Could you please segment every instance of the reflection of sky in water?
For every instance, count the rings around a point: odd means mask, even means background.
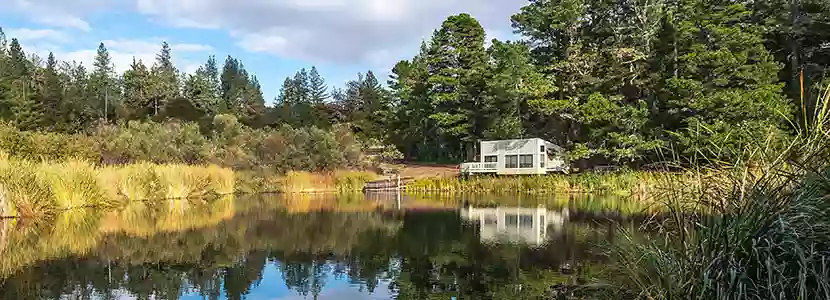
[[[328,271],[325,275],[325,281],[322,290],[317,299],[325,300],[344,299],[366,300],[385,299],[391,299],[393,296],[389,293],[388,286],[388,282],[380,281],[377,286],[371,294],[365,290],[361,291],[361,287],[349,283],[350,279],[346,275],[338,276]],[[283,274],[275,264],[270,263],[264,267],[261,281],[251,287],[251,292],[244,298],[251,300],[286,300],[313,299],[313,295],[304,296],[300,295],[295,291],[288,288],[283,279]],[[185,293],[181,298],[183,300],[202,300],[202,297],[197,290],[189,293]],[[220,299],[226,299],[225,293],[223,292]]]

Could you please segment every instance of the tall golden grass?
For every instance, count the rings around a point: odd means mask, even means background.
[[[235,179],[233,170],[212,166],[195,166],[172,164],[161,165],[145,163],[132,165],[100,167],[85,161],[78,160],[56,163],[9,159],[8,155],[0,154],[0,217],[15,217],[38,218],[53,216],[62,211],[85,208],[106,208],[122,206],[138,201],[169,200],[171,206],[185,204],[189,201],[175,201],[175,199],[210,198],[220,195],[233,194]]]
[[[238,191],[244,193],[285,193],[289,194],[298,193],[336,192],[341,193],[361,192],[366,182],[375,180],[379,178],[376,173],[366,171],[350,170],[340,170],[336,171],[323,173],[316,173],[296,171],[291,171],[284,174],[242,173],[239,177],[237,183]]]
[[[636,195],[645,196],[662,187],[665,182],[671,182],[675,180],[682,180],[692,175],[685,173],[678,173],[639,171],[620,171],[609,173],[584,173],[568,175],[491,176],[478,176],[463,178],[456,178],[452,177],[419,179],[407,185],[406,190],[410,192],[425,193],[514,193],[537,194],[570,193],[599,193],[626,196]]]

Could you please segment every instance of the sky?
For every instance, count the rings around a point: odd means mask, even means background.
[[[487,39],[516,39],[510,26],[510,17],[526,4],[526,0],[216,0],[2,0],[0,6],[0,24],[9,39],[18,37],[26,52],[44,57],[53,51],[59,60],[80,62],[89,67],[99,43],[104,42],[119,73],[128,68],[134,57],[150,65],[164,40],[170,43],[175,65],[182,71],[193,72],[213,53],[221,65],[228,54],[241,60],[248,71],[259,78],[267,102],[275,97],[284,79],[301,69],[316,66],[330,87],[340,87],[358,74],[371,70],[379,77],[385,78],[396,61],[414,57],[422,40],[427,39],[446,17],[458,13],[469,13],[481,22],[487,33]]]

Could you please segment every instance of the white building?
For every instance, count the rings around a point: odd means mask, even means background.
[[[548,230],[550,229],[554,232],[561,231],[569,215],[567,208],[558,211],[545,209],[544,207],[532,208],[511,207],[483,208],[468,207],[461,210],[461,217],[468,222],[479,224],[479,232],[481,241],[523,243],[533,245],[543,245],[548,239]]]
[[[569,168],[564,149],[554,144],[538,138],[501,140],[491,141],[481,141],[479,152],[480,161],[461,164],[461,173],[466,175],[488,173],[502,175],[533,174],[546,174],[552,172],[568,172]]]

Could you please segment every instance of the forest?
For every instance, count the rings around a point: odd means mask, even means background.
[[[149,140],[168,140],[186,149],[190,140],[202,142],[190,156],[177,154],[164,161],[215,162],[217,156],[205,157],[205,149],[229,149],[222,157],[245,156],[268,158],[274,168],[311,170],[337,168],[339,163],[355,163],[351,156],[320,154],[310,163],[298,153],[332,153],[356,146],[348,132],[363,145],[391,145],[410,161],[460,161],[472,158],[478,140],[536,136],[566,147],[572,160],[583,164],[605,162],[636,166],[669,159],[684,163],[734,161],[746,146],[773,140],[784,141],[811,121],[822,88],[830,83],[830,2],[821,0],[624,0],[531,0],[510,19],[518,41],[488,40],[485,30],[473,15],[461,14],[448,17],[421,46],[413,58],[396,63],[386,79],[369,70],[340,87],[331,87],[313,66],[280,83],[262,83],[237,59],[228,55],[221,64],[213,55],[192,75],[177,70],[171,58],[172,48],[164,42],[154,62],[135,60],[123,74],[117,74],[105,44],[100,44],[93,66],[63,61],[51,54],[44,59],[27,52],[15,37],[6,37],[0,28],[0,117],[6,125],[0,144],[14,155],[22,136],[40,135],[102,137],[101,133],[122,131],[124,141],[134,140],[132,128]],[[123,158],[98,155],[100,161],[156,160],[168,154],[126,142],[101,146],[148,152]],[[267,101],[263,96],[263,86],[280,90],[277,98]],[[32,147],[55,148],[47,139]],[[285,149],[294,149],[290,160],[280,158]],[[223,163],[237,168],[255,162]],[[239,142],[227,143],[229,130]],[[77,138],[52,139],[71,143]],[[265,139],[282,146],[272,148]]]

